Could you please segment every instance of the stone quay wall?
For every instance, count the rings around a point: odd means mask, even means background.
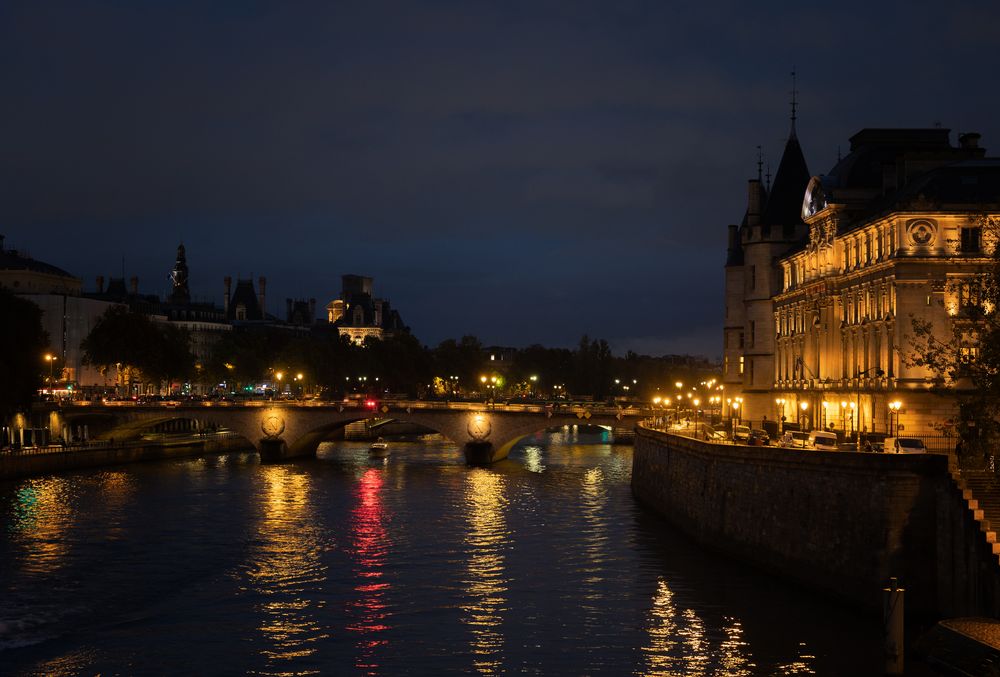
[[[0,454],[0,480],[12,479],[80,469],[115,465],[146,461],[195,457],[207,454],[218,454],[241,451],[255,452],[254,446],[238,436],[215,436],[204,440],[164,442],[150,441],[135,441],[114,445],[69,447],[64,450],[39,452],[13,451]]]
[[[897,455],[849,452],[831,452],[709,443],[638,427],[633,460],[632,487],[636,498],[705,546],[774,573],[872,610],[881,608],[881,590],[892,576],[906,589],[907,612],[930,617],[969,615],[1000,616],[1000,565],[967,500],[950,473],[947,455]]]

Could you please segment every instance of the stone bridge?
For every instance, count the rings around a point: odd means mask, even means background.
[[[238,404],[210,402],[168,403],[148,405],[125,402],[93,403],[82,402],[65,404],[49,413],[49,428],[56,431],[90,421],[92,427],[100,429],[99,437],[126,440],[154,427],[170,428],[172,421],[178,426],[198,428],[212,425],[226,428],[252,443],[265,461],[279,461],[289,458],[314,455],[319,444],[350,423],[364,420],[405,422],[425,427],[435,431],[464,450],[470,462],[487,463],[503,459],[518,440],[545,429],[570,424],[589,424],[631,429],[647,412],[634,408],[600,406],[445,403],[418,401],[383,402],[377,410],[342,404],[273,401]]]

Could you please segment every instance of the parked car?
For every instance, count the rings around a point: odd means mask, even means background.
[[[769,435],[765,430],[759,429],[754,429],[750,432],[747,443],[752,446],[766,446],[770,444],[770,439]]]
[[[884,451],[887,453],[927,453],[927,449],[921,439],[909,437],[887,437],[884,443]]]
[[[838,450],[838,439],[835,433],[824,431],[813,431],[809,433],[808,442],[808,447],[819,450],[835,451]]]
[[[735,426],[733,430],[733,438],[734,442],[748,442],[750,436],[751,430],[748,426]]]
[[[782,447],[795,448],[806,448],[809,444],[809,433],[802,431],[786,431],[777,444]]]

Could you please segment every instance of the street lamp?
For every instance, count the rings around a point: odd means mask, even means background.
[[[799,404],[802,414],[802,418],[801,425],[800,429],[805,430],[808,426],[807,409],[808,411],[809,403],[806,401],[801,401]]]
[[[896,435],[898,435],[899,419],[899,411],[902,405],[902,401],[896,400],[889,403],[888,406],[890,411],[889,428],[889,436],[893,436],[892,416],[895,415],[896,419]]]
[[[44,359],[48,362],[49,366],[48,389],[50,396],[52,393],[53,371],[54,362],[58,359],[58,357],[49,353],[44,356]]]
[[[779,411],[779,416],[778,418],[779,422],[778,433],[780,436],[783,432],[783,425],[785,418],[784,414],[786,401],[784,398],[776,398],[775,402],[777,406]]]
[[[699,436],[698,435],[699,425],[699,417],[700,411],[699,409],[700,401],[697,397],[692,401],[695,408],[695,437]]]

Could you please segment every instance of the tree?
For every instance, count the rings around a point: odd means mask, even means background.
[[[123,306],[114,306],[105,312],[81,344],[84,362],[96,366],[105,374],[112,367],[116,367],[123,386],[141,379],[154,382],[189,376],[193,370],[195,359],[190,349],[190,337],[186,331],[176,326],[153,322],[148,316],[131,310]]]
[[[5,420],[10,415],[29,406],[42,381],[42,359],[48,340],[41,323],[42,312],[37,305],[0,288],[0,317],[4,318],[4,330],[0,333],[0,417]]]
[[[910,366],[925,367],[937,377],[938,390],[956,398],[958,406],[958,417],[954,427],[962,442],[962,463],[978,463],[995,451],[1000,441],[1000,319],[997,312],[1000,305],[1000,218],[984,215],[979,221],[981,248],[990,260],[973,275],[963,277],[949,284],[946,294],[950,326],[947,332],[936,331],[931,321],[911,316],[912,335],[908,336],[911,349],[901,357]]]

